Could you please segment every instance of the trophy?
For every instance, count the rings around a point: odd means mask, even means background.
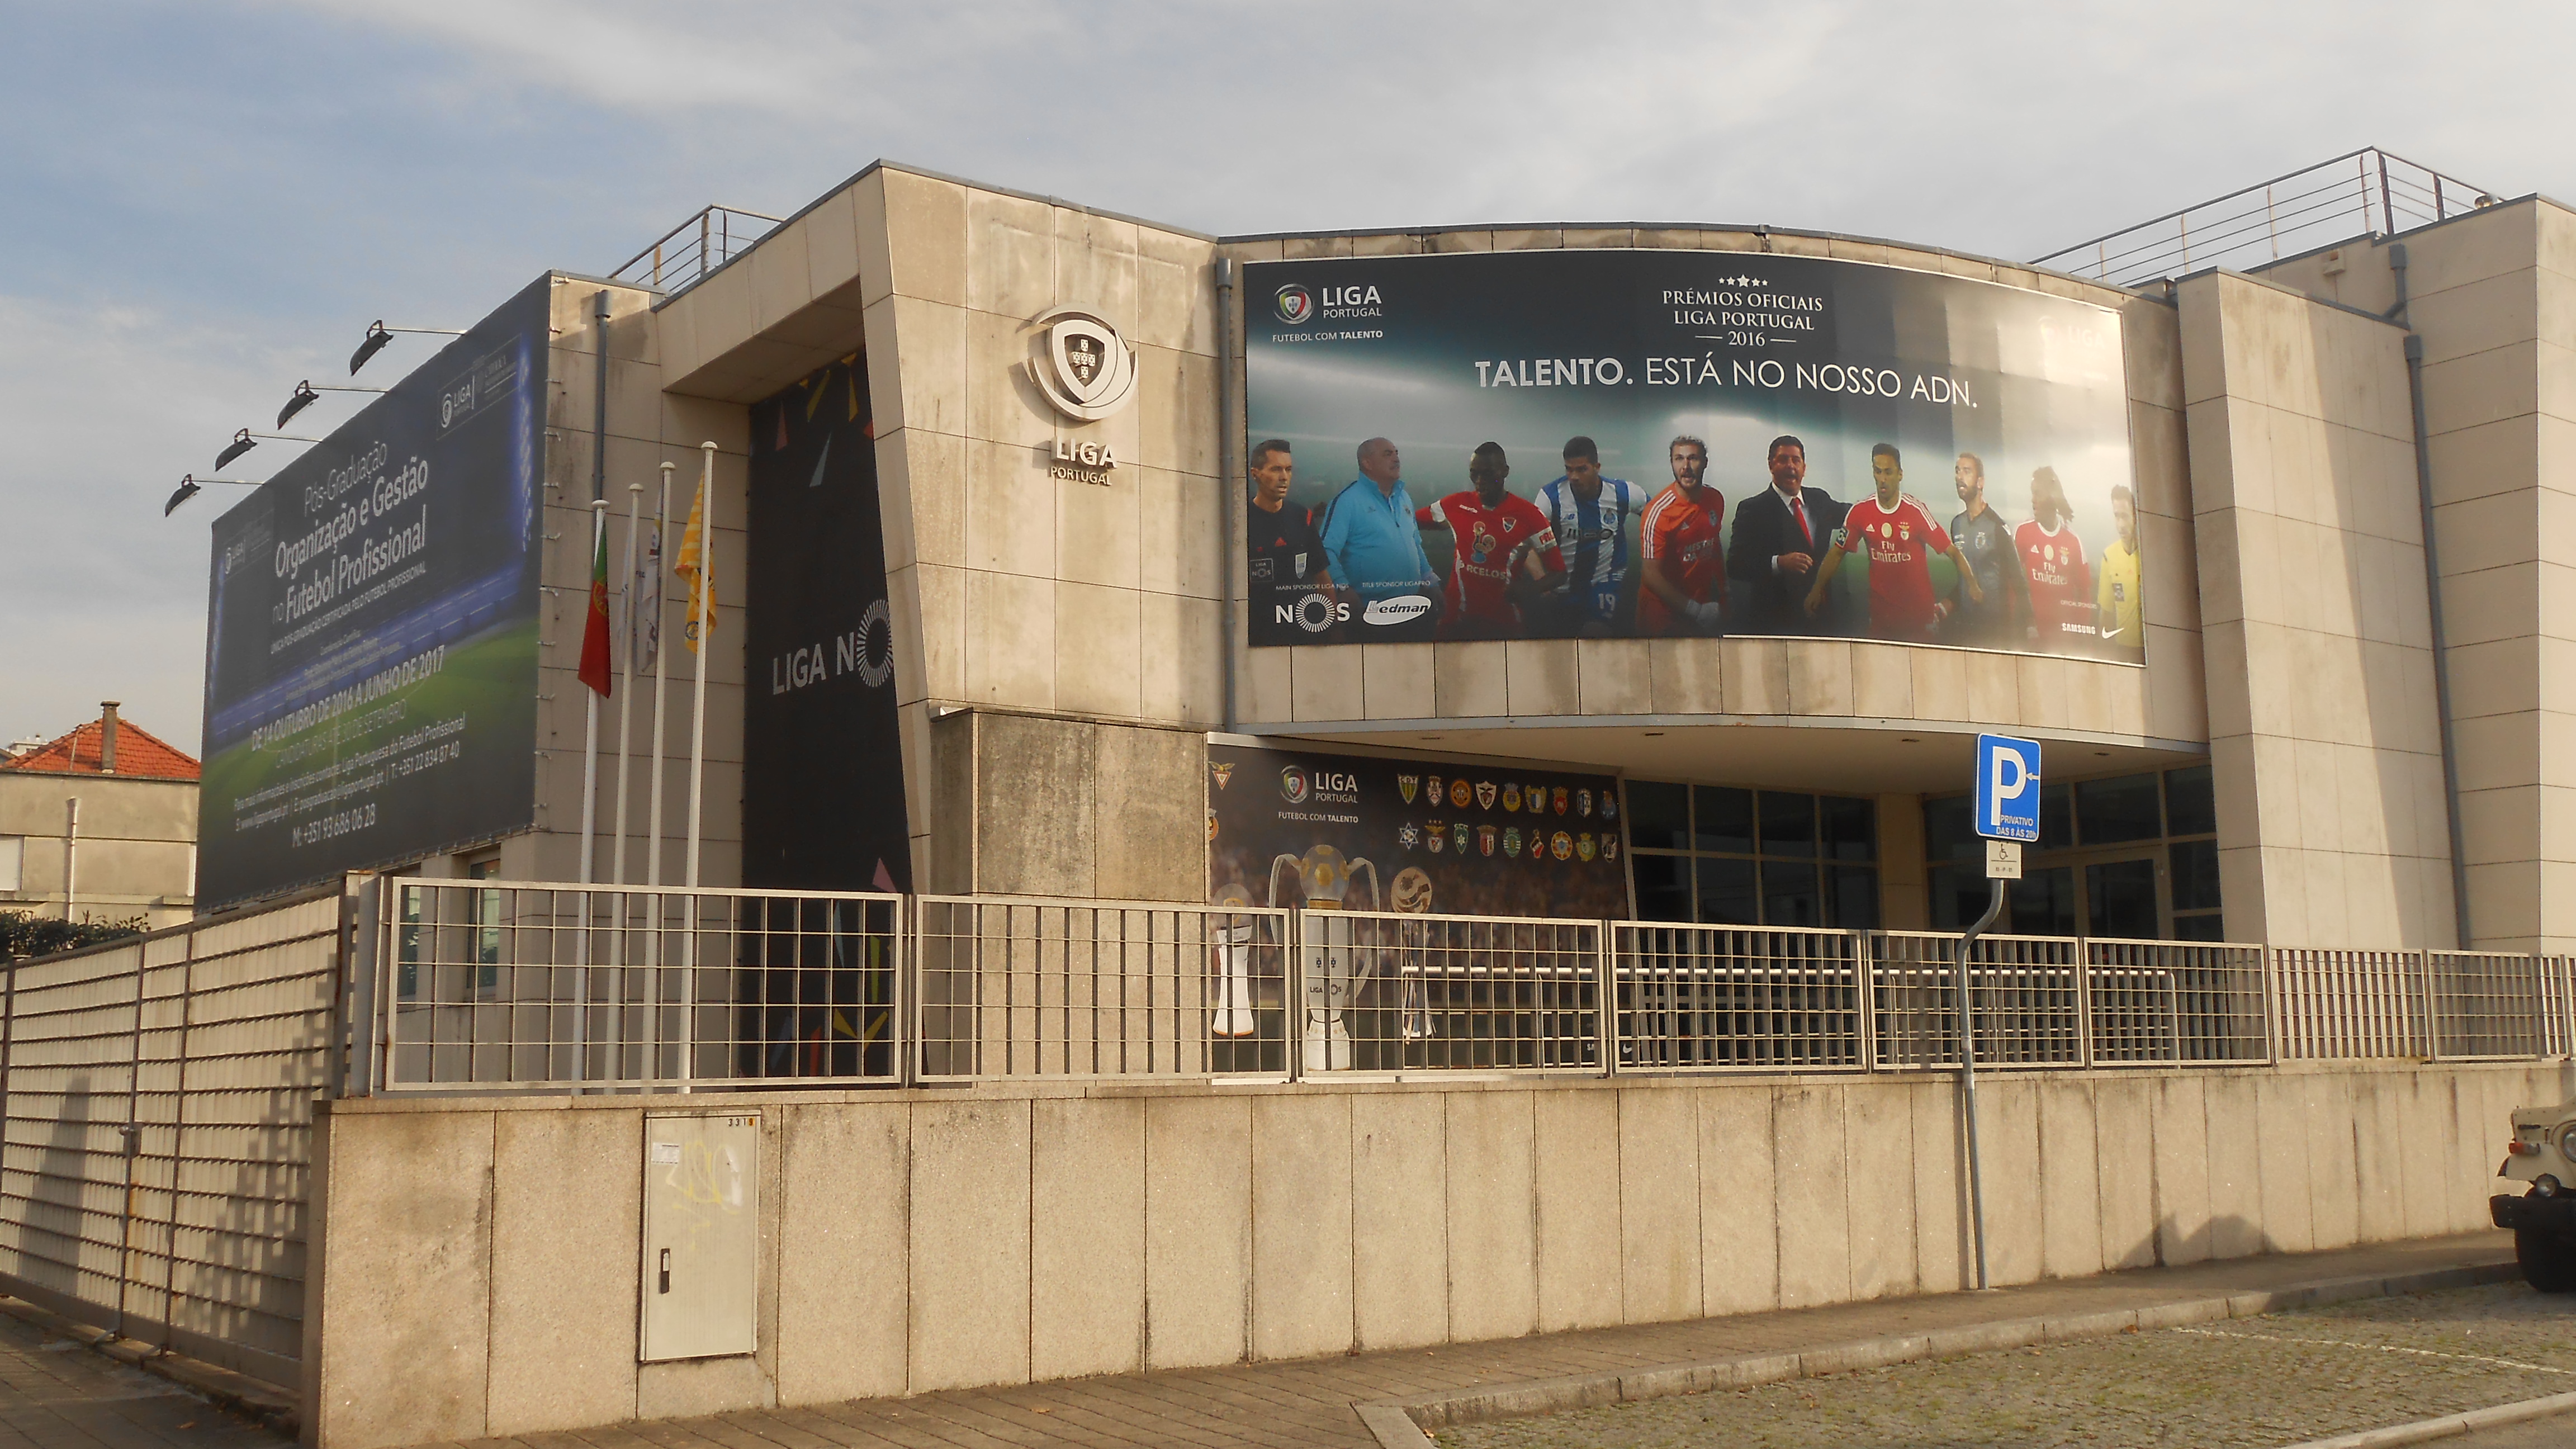
[[[1326,1070],[1353,1065],[1351,1040],[1343,1016],[1371,968],[1371,961],[1354,947],[1354,920],[1316,922],[1322,940],[1308,940],[1303,947],[1304,1060],[1307,1070]],[[1339,912],[1358,872],[1368,872],[1368,909],[1377,910],[1381,900],[1376,867],[1367,859],[1347,860],[1337,848],[1318,843],[1301,857],[1284,854],[1275,857],[1270,874],[1271,900],[1276,906],[1279,869],[1284,864],[1297,872],[1308,911]]]
[[[1225,1038],[1240,1038],[1256,1034],[1254,987],[1251,962],[1258,921],[1250,916],[1223,916],[1211,943],[1212,1002],[1210,1008],[1210,1035]],[[1248,910],[1254,905],[1247,889],[1237,882],[1221,888],[1212,904],[1218,907]]]

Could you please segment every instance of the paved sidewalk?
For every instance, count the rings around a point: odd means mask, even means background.
[[[74,1340],[54,1335],[17,1318],[0,1314],[0,1449],[257,1449],[282,1449],[286,1442],[263,1427],[232,1416],[177,1385],[116,1362]]]
[[[2119,1311],[2338,1278],[2391,1275],[2510,1260],[2510,1237],[2489,1232],[2337,1252],[2265,1257],[2028,1285],[1985,1294],[1948,1294],[1664,1324],[1584,1331],[1491,1343],[1091,1379],[724,1415],[486,1442],[536,1449],[1033,1449],[1037,1446],[1275,1446],[1285,1449],[1379,1449],[1353,1403],[1426,1396],[1478,1386],[1838,1345],[1884,1335],[1918,1334],[1997,1321]]]

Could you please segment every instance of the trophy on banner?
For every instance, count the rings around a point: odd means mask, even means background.
[[[1255,1000],[1252,959],[1259,919],[1244,914],[1219,918],[1224,922],[1212,934],[1210,971],[1211,977],[1210,1034],[1222,1038],[1241,1038],[1256,1034]],[[1254,904],[1248,890],[1238,882],[1221,888],[1212,904],[1220,909],[1251,910]]]
[[[1344,1017],[1360,983],[1367,978],[1371,962],[1354,947],[1355,920],[1331,920],[1313,923],[1321,940],[1308,939],[1303,946],[1304,1059],[1307,1070],[1326,1070],[1353,1066],[1352,1045]],[[1381,897],[1376,866],[1366,858],[1348,861],[1336,847],[1318,843],[1300,857],[1282,853],[1274,859],[1270,875],[1271,900],[1276,906],[1279,869],[1283,864],[1297,871],[1308,911],[1340,911],[1357,873],[1365,869],[1368,876],[1368,910],[1378,910]]]

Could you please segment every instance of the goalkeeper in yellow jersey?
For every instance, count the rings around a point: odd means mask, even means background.
[[[2110,490],[2111,507],[2119,537],[2100,557],[2097,569],[2096,630],[2105,648],[2123,654],[2136,654],[2144,649],[2140,611],[2140,568],[2137,518],[2133,488],[2123,483]]]

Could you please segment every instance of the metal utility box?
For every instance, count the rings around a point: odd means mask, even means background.
[[[645,1362],[749,1354],[755,1351],[759,1228],[757,1157],[760,1121],[757,1114],[646,1116],[640,1357]]]

